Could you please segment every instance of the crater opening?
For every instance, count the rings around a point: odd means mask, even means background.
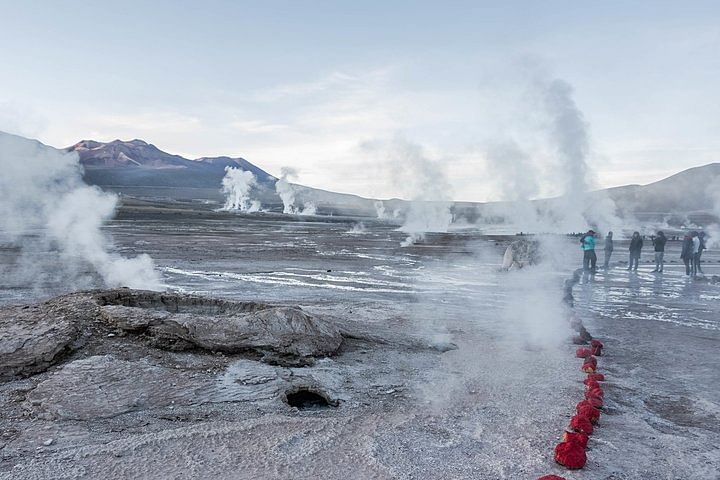
[[[97,296],[98,303],[102,306],[120,306],[152,310],[201,315],[233,315],[257,312],[273,307],[270,305],[252,302],[229,301],[218,299],[187,295],[179,295],[155,292],[140,291],[139,292],[121,289],[117,289]]]
[[[303,410],[318,410],[337,406],[338,402],[329,399],[324,393],[308,388],[300,388],[288,391],[285,395],[285,400],[288,405]]]

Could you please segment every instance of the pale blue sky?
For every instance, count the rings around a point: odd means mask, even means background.
[[[302,184],[372,196],[394,196],[394,186],[377,175],[383,169],[358,146],[365,142],[402,135],[445,163],[454,198],[470,200],[496,199],[497,188],[485,172],[484,147],[490,142],[512,138],[543,162],[553,163],[543,147],[527,92],[535,77],[560,77],[574,86],[576,102],[590,125],[593,165],[599,186],[649,182],[687,167],[720,160],[720,2],[581,2],[575,1],[473,2],[339,1],[332,2],[38,1],[0,1],[0,129],[31,136],[55,146],[67,146],[81,139],[143,138],[165,150],[192,157],[223,154],[243,157],[275,174],[285,165],[299,169]],[[545,193],[553,193],[552,175],[545,176]]]

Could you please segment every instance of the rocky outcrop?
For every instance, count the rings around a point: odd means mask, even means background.
[[[298,307],[281,307],[251,302],[237,302],[194,296],[122,289],[102,293],[97,296],[102,318],[110,324],[129,332],[140,332],[152,338],[159,347],[177,350],[192,348],[233,353],[253,350],[276,356],[305,357],[329,355],[336,352],[343,340],[339,330],[331,323],[308,314]]]
[[[43,371],[78,346],[78,338],[83,321],[89,320],[97,311],[93,302],[88,298],[79,297],[70,302],[75,308],[67,308],[69,305],[62,301],[52,301],[37,305],[15,306],[0,308],[0,379],[16,376],[29,375]]]
[[[118,329],[148,339],[151,346],[168,350],[200,349],[215,352],[236,353],[259,352],[268,363],[295,366],[312,363],[313,357],[332,355],[342,344],[342,335],[333,323],[309,314],[298,307],[277,306],[251,302],[236,302],[189,295],[118,289],[64,295],[38,305],[4,307],[0,309],[0,379],[39,373],[79,346],[86,337],[81,332],[102,337]]]

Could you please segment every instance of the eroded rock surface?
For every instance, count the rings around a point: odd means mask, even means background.
[[[74,349],[83,322],[93,316],[92,302],[79,298],[75,303],[75,308],[69,308],[65,302],[52,301],[37,305],[25,306],[12,306],[0,308],[0,379],[15,376],[24,376],[44,371],[66,353]]]
[[[94,337],[96,343],[107,334],[118,330],[147,337],[151,346],[169,350],[200,349],[213,352],[238,353],[252,351],[261,353],[267,362],[283,365],[304,365],[312,362],[313,357],[330,355],[337,351],[342,342],[341,332],[332,322],[308,314],[298,307],[277,306],[251,302],[237,302],[187,295],[118,289],[76,293],[57,297],[41,304],[0,308],[0,379],[37,374],[43,371],[80,346],[87,337]],[[109,353],[101,346],[95,349],[93,353]]]
[[[29,405],[58,418],[74,420],[84,420],[113,417],[128,412],[166,406],[173,404],[184,405],[198,403],[198,393],[207,389],[209,382],[197,374],[154,365],[146,359],[131,362],[118,359],[111,355],[102,355],[74,361],[64,366],[48,379],[42,382],[28,394],[27,401]]]
[[[96,296],[101,306],[101,315],[109,323],[129,332],[142,332],[156,340],[158,346],[179,350],[196,347],[208,350],[232,353],[253,350],[284,356],[306,357],[332,354],[341,346],[342,337],[338,329],[331,323],[308,314],[298,307],[281,307],[251,302],[234,302],[196,296],[125,290],[113,290]]]

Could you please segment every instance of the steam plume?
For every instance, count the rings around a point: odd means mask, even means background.
[[[224,210],[239,210],[245,212],[252,212],[259,211],[260,207],[260,202],[251,200],[250,193],[257,182],[255,176],[252,172],[233,167],[225,167],[226,174],[222,180],[222,190],[226,196],[226,200]]]
[[[385,160],[393,182],[403,190],[403,195],[411,199],[403,224],[399,229],[409,234],[401,246],[408,246],[423,238],[426,232],[447,232],[452,219],[451,208],[451,189],[446,179],[445,173],[440,163],[427,157],[420,146],[409,142],[401,138],[396,138],[391,141],[366,143],[362,145],[363,149],[372,153],[381,153]]]
[[[160,279],[149,256],[143,255],[133,258],[125,258],[110,251],[110,242],[101,231],[102,224],[113,216],[117,202],[117,197],[85,184],[81,178],[82,170],[76,153],[65,153],[46,146],[38,142],[0,132],[0,164],[3,174],[0,178],[0,242],[21,248],[21,259],[25,264],[17,267],[48,271],[49,266],[43,263],[45,257],[40,254],[42,250],[56,250],[57,257],[68,276],[62,279],[65,285],[72,285],[74,280],[69,274],[91,268],[100,275],[104,284],[109,287],[126,286],[137,288],[160,289]]]
[[[540,82],[540,86],[544,107],[549,119],[549,136],[560,164],[558,177],[564,188],[563,195],[560,200],[558,221],[561,228],[566,231],[573,231],[582,226],[592,226],[607,230],[621,224],[616,214],[616,206],[612,200],[597,193],[592,196],[588,195],[591,183],[588,159],[590,148],[588,125],[573,98],[573,90],[570,84],[560,79],[554,79],[548,82]]]
[[[280,197],[283,203],[283,213],[287,214],[308,215],[315,215],[317,211],[317,207],[313,202],[307,201],[300,204],[297,200],[296,187],[288,181],[297,177],[297,171],[289,167],[283,167],[281,170],[281,178],[276,181],[275,186],[276,192]]]
[[[505,221],[512,224],[514,228],[523,231],[539,231],[541,224],[536,207],[532,204],[531,199],[540,193],[540,186],[538,180],[538,168],[533,163],[530,158],[514,140],[507,140],[489,144],[486,154],[488,172],[500,189],[500,200],[507,202],[494,206],[494,213],[505,217]]]

